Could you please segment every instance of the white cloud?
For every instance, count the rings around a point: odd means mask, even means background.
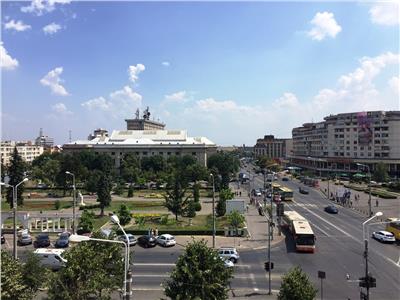
[[[23,23],[23,21],[16,21],[12,19],[12,20],[8,21],[10,22],[5,23],[4,28],[7,30],[14,30],[19,32],[24,31],[32,28],[30,27],[32,26]]]
[[[394,92],[394,93],[399,94],[400,94],[400,78],[395,76],[391,78],[388,82],[388,83],[390,87]]]
[[[138,75],[145,70],[145,66],[142,64],[138,64],[135,66],[133,65],[129,66],[128,71],[130,81],[134,83],[138,80]]]
[[[81,104],[82,106],[91,111],[101,111],[105,112],[115,118],[126,117],[133,114],[136,109],[141,106],[142,96],[134,91],[131,87],[125,85],[122,89],[111,93],[107,99],[103,97],[98,97],[87,101]]]
[[[68,110],[65,104],[63,103],[56,103],[56,104],[52,106],[52,110],[57,113],[61,115],[68,115],[72,114],[72,112]]]
[[[287,92],[283,94],[283,96],[277,99],[273,102],[273,106],[277,108],[290,108],[297,107],[299,104],[299,102],[297,98],[293,93]]]
[[[166,61],[162,62],[162,65],[166,67],[169,67],[170,66],[170,62]]]
[[[234,143],[254,144],[257,137],[267,134],[273,134],[278,137],[290,137],[292,129],[308,122],[320,122],[325,117],[332,114],[370,110],[398,110],[398,94],[384,92],[388,86],[378,85],[379,79],[386,77],[390,66],[398,64],[400,58],[398,54],[388,52],[372,57],[364,57],[360,59],[358,67],[337,79],[332,85],[315,91],[314,97],[301,100],[295,93],[287,92],[271,102],[267,98],[264,106],[243,105],[233,100],[219,100],[210,98],[194,101],[192,106],[188,107],[182,112],[171,111],[171,116],[165,115],[165,120],[169,126],[177,124],[185,129],[186,124],[193,124],[189,130],[195,134],[205,135],[218,144],[227,145]],[[398,91],[399,79],[396,73],[396,77],[392,77],[388,82],[391,87]]]
[[[45,34],[51,35],[57,33],[62,27],[60,25],[53,22],[54,23],[51,23],[43,27],[43,29],[42,29]]]
[[[7,70],[14,70],[19,64],[17,60],[17,59],[11,57],[7,52],[3,45],[3,42],[0,42],[0,65],[2,69]]]
[[[399,16],[399,3],[393,2],[389,3],[380,3],[373,6],[369,11],[370,17],[372,22],[376,24],[390,26],[396,25],[400,23]]]
[[[342,30],[341,26],[337,23],[334,17],[334,13],[324,12],[318,12],[310,22],[314,27],[307,34],[314,40],[320,41],[328,37],[335,38],[338,33]]]
[[[178,91],[180,92],[173,93],[169,95],[165,95],[165,98],[166,102],[173,102],[180,103],[184,103],[188,101],[188,93],[185,91]]]
[[[65,5],[63,4],[68,4],[72,1],[68,0],[32,0],[29,6],[25,6],[21,7],[21,11],[25,13],[32,13],[38,15],[36,16],[40,16],[45,13],[52,12],[55,8],[56,4]]]
[[[63,67],[58,67],[53,70],[52,70],[40,80],[40,83],[45,86],[49,86],[52,92],[53,93],[57,95],[64,96],[68,95],[68,93],[64,87],[61,84],[63,81],[60,77],[63,71]]]

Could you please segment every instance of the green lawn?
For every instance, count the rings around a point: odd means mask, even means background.
[[[32,201],[25,199],[23,205],[18,207],[17,209],[21,211],[38,211],[42,210],[43,211],[56,210],[55,207],[55,203],[57,200],[48,200]],[[72,201],[63,201],[58,200],[59,201],[60,201],[60,209],[64,209],[72,207]],[[1,207],[2,211],[10,211],[11,209],[8,203],[7,204],[5,200],[1,202]]]

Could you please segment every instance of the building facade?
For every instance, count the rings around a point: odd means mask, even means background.
[[[260,156],[266,156],[272,159],[284,159],[288,157],[291,153],[292,149],[292,143],[291,139],[280,138],[276,138],[272,135],[265,135],[263,139],[258,139],[256,144],[254,147],[254,155],[256,158]]]
[[[42,146],[31,144],[33,143],[29,141],[27,142],[5,141],[0,143],[0,151],[1,163],[6,166],[9,166],[14,149],[16,147],[19,154],[25,162],[31,163],[35,158],[41,155],[44,151],[44,147]]]
[[[43,131],[41,127],[39,135],[35,140],[35,145],[40,146],[41,146],[45,149],[50,149],[53,147],[54,143],[54,139],[48,136],[43,134]]]
[[[186,130],[114,130],[110,136],[100,136],[88,141],[77,141],[63,145],[63,151],[70,152],[86,150],[90,150],[99,153],[108,153],[113,159],[117,169],[120,165],[125,154],[129,153],[133,153],[140,158],[158,155],[165,157],[191,155],[195,157],[199,163],[206,166],[208,156],[216,152],[217,148],[215,144],[205,137],[188,137]]]
[[[377,163],[382,162],[388,165],[388,170],[390,175],[400,177],[400,111],[370,111],[364,112],[344,113],[325,117],[324,121],[316,123],[307,123],[302,126],[292,130],[293,144],[293,150],[292,163],[300,167],[305,167],[323,173],[332,171],[353,173],[359,171],[357,164],[366,164],[373,172]]]
[[[144,112],[143,111],[143,116],[141,120],[139,117],[139,108],[136,112],[135,117],[134,119],[125,119],[125,120],[127,124],[127,130],[164,130],[165,126],[165,124],[158,122],[154,120],[150,120],[150,114],[148,106]]]

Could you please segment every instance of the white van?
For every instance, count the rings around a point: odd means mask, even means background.
[[[66,265],[67,261],[62,257],[62,255],[65,250],[61,249],[55,249],[39,248],[34,251],[34,254],[38,256],[42,265],[53,270],[58,270]]]

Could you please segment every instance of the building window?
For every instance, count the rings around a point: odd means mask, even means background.
[[[143,156],[144,154],[146,157],[147,153],[148,152],[143,152]]]
[[[164,152],[159,152],[159,156],[160,154],[162,157],[163,153]]]
[[[171,155],[171,152],[167,152],[167,155]]]
[[[115,152],[111,152],[111,155],[115,155]]]

